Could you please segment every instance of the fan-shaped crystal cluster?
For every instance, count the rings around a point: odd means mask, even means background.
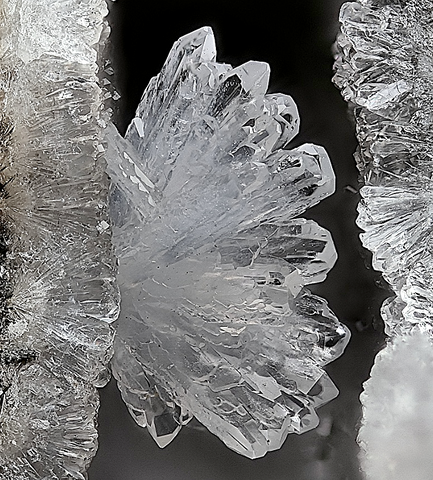
[[[113,128],[108,132],[110,151],[107,159],[112,180],[111,211],[115,247],[118,258],[122,306],[115,345],[113,369],[124,399],[136,422],[148,428],[160,446],[166,445],[193,415],[235,451],[254,458],[280,447],[289,432],[301,433],[318,425],[316,408],[336,396],[337,390],[322,368],[342,353],[349,337],[347,329],[337,321],[324,300],[308,292],[304,285],[322,281],[337,257],[329,233],[312,221],[294,217],[334,192],[334,175],[325,149],[311,144],[291,149],[286,145],[298,133],[299,119],[296,106],[289,95],[266,94],[270,70],[266,63],[249,62],[236,68],[217,62],[212,29],[204,27],[180,39],[174,45],[159,75],[150,81],[124,139]]]
[[[2,406],[0,416],[0,479],[5,480],[56,479],[84,479],[84,472],[96,450],[95,418],[98,405],[96,388],[106,382],[106,368],[112,346],[113,332],[109,324],[118,314],[118,294],[115,279],[115,261],[111,249],[108,209],[108,179],[105,172],[101,103],[103,96],[96,77],[98,52],[108,30],[103,20],[108,10],[103,0],[2,0],[0,7],[0,134],[1,172],[0,201],[0,311],[0,381]]]
[[[365,246],[373,252],[373,267],[381,272],[397,296],[384,302],[382,309],[386,333],[391,336],[418,335],[423,333],[431,338],[433,323],[433,292],[432,287],[433,265],[432,191],[433,159],[432,149],[433,141],[433,2],[429,0],[363,0],[358,2],[344,4],[341,11],[341,33],[337,42],[336,74],[334,80],[353,109],[360,146],[356,158],[364,183],[361,192],[362,200],[359,206],[358,224],[364,231],[361,238]],[[417,416],[423,414],[409,403],[424,405],[421,397],[422,383],[432,384],[431,369],[421,369],[413,375],[423,375],[419,382],[406,383],[407,373],[414,365],[409,355],[409,344],[414,348],[416,343],[410,338],[398,338],[380,354],[380,363],[372,370],[372,377],[367,383],[362,400],[364,404],[364,423],[360,433],[360,441],[365,450],[363,460],[365,469],[372,479],[429,478],[433,475],[432,465],[409,462],[408,456],[399,454],[400,435],[394,435],[395,442],[389,440],[387,432],[400,430],[403,423],[409,429],[407,436],[413,441],[418,437],[418,445],[410,444],[409,449],[424,448],[425,432],[417,437]],[[382,367],[393,358],[406,361],[406,365],[395,365],[395,374],[389,374],[389,369]],[[370,421],[378,407],[383,414],[382,420]],[[407,415],[401,415],[400,402],[407,402]],[[428,437],[433,439],[433,421],[429,418]],[[412,384],[419,392],[405,392]],[[431,355],[426,353],[425,362],[431,363]],[[389,389],[379,388],[382,383],[389,383]],[[377,450],[378,438],[383,449]],[[412,473],[408,473],[407,465],[411,465]],[[426,467],[431,473],[425,477]],[[424,458],[429,462],[429,452]],[[420,345],[420,351],[427,351]]]

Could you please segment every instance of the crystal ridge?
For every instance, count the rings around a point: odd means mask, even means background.
[[[433,3],[429,0],[361,0],[344,4],[340,12],[341,32],[336,43],[335,82],[348,102],[354,115],[359,146],[355,156],[363,183],[357,223],[364,231],[361,235],[362,242],[373,254],[373,267],[381,272],[395,295],[383,303],[381,313],[389,339],[386,346],[377,356],[369,380],[365,383],[361,401],[363,405],[363,418],[358,438],[361,449],[361,465],[368,479],[392,480],[410,478],[419,479],[430,478],[433,473],[428,451],[433,439],[433,420],[424,413],[431,398],[429,387],[432,383],[431,366],[432,336],[432,246],[433,234],[431,218],[433,160],[432,156],[433,82],[433,32],[432,27]]]
[[[108,178],[105,171],[103,125],[105,114],[102,108],[103,94],[97,76],[100,50],[108,31],[104,18],[108,11],[104,0],[72,1],[2,0],[0,8],[0,153],[1,157],[0,188],[0,285],[2,289],[0,297],[0,385],[1,407],[0,430],[0,476],[1,480],[58,479],[84,479],[86,470],[97,449],[96,415],[99,403],[96,387],[104,385],[108,379],[107,365],[111,355],[114,332],[111,326],[119,311],[119,296],[115,275],[115,260],[111,245],[108,211]]]

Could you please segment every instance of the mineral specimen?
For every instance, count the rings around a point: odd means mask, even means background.
[[[415,365],[408,352],[417,345],[420,333],[427,335],[431,342],[432,316],[433,234],[431,216],[433,201],[431,193],[433,169],[432,143],[433,95],[433,4],[431,0],[363,0],[344,4],[341,11],[341,33],[337,41],[336,73],[334,80],[353,109],[359,145],[356,158],[364,183],[361,192],[362,200],[359,206],[358,224],[364,231],[361,238],[365,246],[373,252],[373,267],[381,271],[396,295],[383,303],[382,312],[386,333],[395,339],[379,356],[363,394],[364,420],[358,437],[363,448],[362,463],[368,478],[381,480],[405,478],[424,479],[433,477],[429,452],[421,459],[419,454],[410,458],[407,452],[415,452],[424,441],[425,448],[433,443],[433,421],[429,418],[421,430],[413,409],[422,410],[425,404],[423,383],[433,383],[432,369],[419,367],[419,381],[407,382],[409,373]],[[421,362],[431,363],[431,354],[426,346],[429,342],[422,340],[419,344],[420,352],[414,352]],[[402,454],[401,435],[404,430],[406,438],[406,453]],[[390,368],[392,362],[396,366],[393,374]]]
[[[137,424],[146,427],[161,447],[167,445],[193,416],[236,451],[254,459],[280,447],[289,433],[301,433],[318,425],[315,409],[338,394],[322,367],[342,353],[349,337],[348,330],[336,319],[324,300],[310,293],[304,285],[322,281],[337,257],[329,233],[312,221],[294,217],[334,192],[334,173],[324,148],[309,144],[290,149],[287,145],[299,130],[299,116],[292,98],[282,94],[266,94],[270,69],[266,63],[249,62],[236,68],[215,61],[214,35],[207,26],[181,38],[174,45],[159,75],[150,80],[124,139],[111,126],[108,131],[108,170],[112,180],[110,213],[113,223],[113,239],[119,262],[118,280],[123,298],[112,367],[124,400]]]
[[[363,422],[359,434],[359,440],[362,451],[362,464],[367,479],[402,480],[424,480],[432,478],[433,468],[430,455],[433,447],[433,416],[431,412],[433,397],[432,367],[433,363],[433,350],[430,338],[420,331],[415,331],[409,335],[398,335],[377,355],[371,373],[371,377],[364,385],[364,392],[360,395],[363,406]]]
[[[98,405],[96,386],[102,386],[107,380],[106,368],[112,348],[113,330],[109,325],[118,315],[118,294],[115,278],[115,261],[111,249],[108,209],[108,179],[105,172],[103,137],[102,91],[98,84],[98,51],[108,31],[103,19],[108,11],[104,0],[2,0],[0,7],[0,145],[2,162],[0,194],[0,312],[0,375],[1,397],[0,440],[0,476],[1,480],[58,479],[85,479],[84,472],[96,450],[95,418]]]

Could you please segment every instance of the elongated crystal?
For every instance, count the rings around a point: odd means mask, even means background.
[[[114,241],[119,262],[119,280],[122,296],[122,307],[115,345],[113,370],[124,399],[135,421],[148,429],[160,446],[166,446],[193,415],[235,451],[254,458],[280,447],[289,433],[301,433],[318,425],[315,409],[337,395],[337,390],[321,367],[341,354],[348,339],[348,330],[336,319],[324,300],[310,293],[304,286],[323,280],[337,258],[329,233],[312,221],[293,218],[332,193],[336,184],[328,155],[322,147],[308,144],[292,149],[287,145],[299,130],[299,118],[295,102],[285,94],[267,94],[269,65],[252,61],[238,67],[217,63],[212,29],[205,27],[181,38],[174,45],[159,75],[150,81],[124,139],[110,126],[109,135],[108,171],[112,179],[111,208]]]
[[[0,476],[1,480],[58,479],[84,479],[86,469],[97,448],[96,417],[98,398],[95,387],[104,385],[108,379],[106,369],[111,354],[113,331],[109,324],[117,317],[119,306],[107,208],[109,183],[105,171],[102,122],[102,93],[97,76],[98,51],[107,31],[104,19],[108,8],[103,0],[65,1],[2,0],[0,8],[0,136],[1,140],[0,227],[1,344],[0,355],[0,391],[2,406],[0,417]]]
[[[362,243],[373,252],[373,267],[381,272],[396,295],[382,304],[385,332],[391,337],[385,349],[378,354],[370,378],[365,384],[361,400],[363,404],[363,421],[359,435],[362,465],[368,479],[392,480],[409,478],[418,480],[433,477],[433,469],[429,457],[430,446],[433,442],[433,419],[426,413],[426,406],[431,400],[430,386],[433,381],[430,365],[432,346],[432,316],[433,234],[431,216],[433,203],[432,190],[433,160],[432,156],[433,82],[433,3],[429,0],[362,0],[344,4],[340,13],[341,33],[337,41],[336,72],[334,80],[353,109],[359,146],[355,156],[364,182],[361,192],[362,200],[359,206],[358,225],[365,231],[361,235]]]

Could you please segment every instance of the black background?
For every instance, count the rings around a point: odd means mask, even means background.
[[[326,368],[341,392],[339,397],[319,411],[322,422],[318,429],[299,436],[291,435],[280,450],[253,461],[228,450],[221,441],[208,432],[196,422],[189,424],[167,448],[160,450],[145,430],[137,426],[126,411],[113,381],[101,391],[100,428],[100,448],[89,470],[89,480],[360,480],[355,437],[361,413],[358,397],[368,376],[375,354],[384,343],[379,311],[380,302],[389,294],[378,273],[371,270],[370,255],[360,245],[355,219],[359,195],[352,190],[358,188],[358,177],[352,156],[356,146],[353,126],[348,118],[346,106],[331,81],[333,61],[331,47],[338,30],[338,14],[342,0],[288,0],[284,2],[210,1],[164,1],[148,3],[144,0],[120,0],[112,4],[109,18],[112,28],[111,38],[115,85],[122,97],[116,104],[115,121],[122,133],[131,119],[144,88],[151,77],[158,73],[174,41],[181,36],[204,25],[212,26],[216,36],[219,61],[236,66],[248,60],[267,61],[271,67],[270,91],[288,93],[295,99],[301,115],[301,131],[293,145],[309,142],[324,146],[330,155],[337,178],[337,192],[302,216],[313,219],[332,232],[340,259],[324,283],[314,287],[314,291],[325,297],[336,314],[352,330],[352,339],[343,356]]]

